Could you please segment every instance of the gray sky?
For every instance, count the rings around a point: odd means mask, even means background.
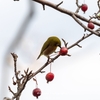
[[[41,5],[37,3],[31,3],[33,7],[34,13],[33,17],[30,18],[30,22],[28,24],[25,29],[24,34],[19,43],[14,46],[14,49],[12,49],[6,54],[7,51],[10,46],[14,41],[14,39],[17,35],[26,16],[28,16],[29,10],[29,4],[28,0],[20,0],[19,2],[15,2],[12,0],[1,0],[0,3],[0,35],[1,33],[0,42],[0,70],[1,74],[0,81],[1,79],[0,88],[0,94],[1,92],[0,100],[5,96],[11,97],[12,93],[9,93],[7,86],[12,86],[10,87],[15,88],[12,85],[12,80],[11,80],[14,75],[13,70],[13,60],[11,56],[10,55],[11,52],[15,52],[19,57],[18,58],[18,69],[22,71],[28,67],[34,71],[36,70],[44,64],[46,60],[47,59],[43,56],[38,60],[36,60],[37,57],[39,53],[43,43],[48,37],[54,35],[59,37],[60,39],[63,38],[68,42],[68,46],[72,44],[82,37],[84,33],[84,31],[72,18],[67,15],[61,13],[51,8],[46,6],[46,10],[44,12]],[[72,57],[59,57],[52,65],[52,72],[54,73],[55,77],[53,81],[48,84],[46,83],[45,76],[49,71],[49,66],[47,66],[44,70],[47,72],[43,74],[39,74],[36,76],[38,81],[39,86],[37,86],[41,89],[42,93],[42,94],[39,98],[39,100],[47,100],[55,99],[59,100],[63,99],[70,100],[100,100],[100,47],[99,43],[100,41],[99,37],[93,35],[87,39],[81,42],[80,44],[83,48],[74,47],[68,51],[71,56]],[[85,2],[88,6],[89,8],[85,15],[82,11],[78,13],[85,17],[89,18],[89,15],[92,15],[98,10],[96,4],[96,0],[79,0],[80,5],[81,4]],[[30,100],[34,99],[36,98],[32,96],[32,91],[35,87],[35,82],[31,80],[27,85],[25,90],[23,92],[20,100],[24,100],[26,97]],[[75,0],[62,0],[65,2],[60,6],[62,7],[69,10],[74,11],[76,10]],[[61,1],[59,0],[49,0],[54,3],[58,3]],[[5,57],[9,57],[9,59],[5,59]]]

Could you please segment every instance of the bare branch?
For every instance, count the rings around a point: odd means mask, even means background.
[[[16,79],[20,79],[18,77],[17,67],[16,64],[18,56],[14,53],[11,53],[12,56],[14,60],[14,70],[16,78]]]
[[[9,85],[8,87],[10,92],[14,95],[15,95],[15,94],[10,87]]]
[[[74,14],[77,18],[83,21],[87,22],[90,21],[86,18],[78,14],[73,12],[60,7],[56,7],[57,5],[58,4],[54,4],[48,1],[44,0],[32,0],[32,1],[42,4],[46,5],[54,9],[55,9],[60,12],[68,15],[71,16]],[[100,23],[95,21],[92,21],[95,25],[100,26]]]

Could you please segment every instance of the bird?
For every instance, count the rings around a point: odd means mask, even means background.
[[[39,59],[41,55],[43,55],[47,57],[47,58],[51,58],[48,56],[53,53],[53,51],[54,53],[58,46],[59,47],[61,48],[61,42],[59,38],[55,36],[52,36],[48,38],[43,45],[40,52],[39,56],[36,58]]]

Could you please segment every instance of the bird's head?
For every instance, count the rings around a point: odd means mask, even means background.
[[[52,41],[53,45],[54,45],[61,48],[61,42],[59,38],[57,37],[52,37]]]

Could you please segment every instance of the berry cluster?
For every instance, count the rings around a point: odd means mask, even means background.
[[[82,4],[81,9],[84,13],[88,10],[88,8],[87,4]],[[87,27],[91,29],[94,29],[94,24],[93,23],[89,21]]]

